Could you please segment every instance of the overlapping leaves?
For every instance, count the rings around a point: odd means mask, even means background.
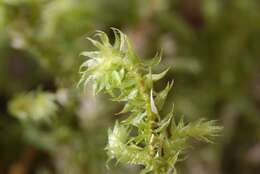
[[[115,38],[114,44],[109,43],[108,35],[98,30],[97,35],[100,39],[99,41],[88,38],[99,51],[91,51],[83,52],[82,55],[89,58],[82,64],[80,69],[81,77],[79,84],[84,83],[84,87],[91,81],[94,94],[103,91],[111,95],[112,99],[119,102],[125,102],[125,106],[119,114],[129,114],[128,118],[115,124],[114,128],[108,132],[108,143],[106,149],[110,159],[116,159],[119,163],[141,165],[144,167],[140,174],[151,172],[158,174],[176,173],[175,164],[178,161],[179,157],[188,146],[188,140],[191,138],[208,142],[210,141],[210,137],[217,135],[220,129],[214,122],[201,120],[194,123],[184,124],[184,121],[175,122],[173,118],[173,110],[165,117],[160,116],[160,112],[163,108],[166,99],[169,92],[172,87],[173,83],[168,83],[164,90],[157,92],[153,89],[153,83],[163,78],[166,74],[168,69],[158,74],[151,74],[151,66],[159,64],[161,58],[159,54],[152,60],[146,63],[142,62],[136,55],[126,35],[116,29],[112,28]],[[130,133],[134,131],[137,132],[137,136]]]

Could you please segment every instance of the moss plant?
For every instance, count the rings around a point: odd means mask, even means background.
[[[10,113],[21,121],[24,122],[28,121],[32,121],[36,123],[39,122],[50,121],[52,116],[56,115],[58,108],[55,102],[55,96],[51,93],[50,93],[38,91],[36,92],[24,93],[17,96],[9,103],[9,109]]]
[[[176,121],[172,110],[167,116],[161,116],[161,112],[168,93],[172,87],[173,83],[169,81],[164,90],[157,92],[153,87],[153,83],[163,78],[167,72],[168,69],[158,74],[153,74],[151,71],[152,67],[160,63],[161,55],[157,56],[149,62],[144,63],[135,53],[126,35],[117,29],[112,28],[115,36],[115,43],[111,44],[108,37],[105,33],[98,31],[97,34],[101,40],[99,41],[88,38],[98,50],[96,51],[86,51],[81,54],[89,58],[82,64],[80,69],[81,79],[79,84],[87,85],[91,80],[94,94],[96,94],[102,91],[109,94],[114,101],[125,103],[124,107],[119,114],[128,114],[129,116],[124,120],[120,121],[116,121],[114,128],[108,130],[108,142],[106,148],[109,159],[115,159],[119,162],[125,164],[139,165],[143,166],[141,174],[150,173],[161,174],[176,173],[175,164],[188,146],[188,140],[192,138],[210,143],[210,139],[218,134],[221,128],[215,124],[215,121],[210,121],[200,120],[196,122],[186,124],[183,120]]]

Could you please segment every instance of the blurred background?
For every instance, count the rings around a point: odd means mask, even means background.
[[[113,37],[110,27],[117,27],[128,35],[139,56],[145,59],[153,58],[157,51],[163,50],[162,64],[153,71],[158,71],[171,65],[171,69],[167,76],[157,87],[163,86],[168,80],[175,79],[175,84],[168,100],[169,108],[174,101],[176,115],[183,115],[188,122],[199,118],[216,119],[224,128],[220,137],[216,138],[215,144],[206,145],[195,143],[193,148],[189,149],[187,158],[176,166],[180,174],[260,174],[260,168],[260,0],[254,0],[0,0],[0,174],[137,174],[140,168],[131,166],[110,165],[110,170],[106,169],[106,153],[104,149],[107,139],[107,129],[112,126],[117,117],[112,114],[122,109],[122,105],[112,102],[105,96],[94,97],[89,90],[84,91],[75,87],[79,79],[78,68],[85,58],[79,56],[81,51],[94,49],[84,37],[93,35],[96,30],[102,30],[108,33],[113,41]]]

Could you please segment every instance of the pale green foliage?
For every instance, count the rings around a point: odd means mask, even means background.
[[[115,39],[114,45],[110,43],[108,37],[105,33],[98,31],[97,34],[100,38],[101,42],[88,38],[99,51],[86,51],[81,54],[90,58],[84,62],[80,68],[81,78],[79,84],[84,83],[85,86],[90,80],[92,82],[93,92],[96,94],[102,90],[111,95],[112,99],[119,102],[124,102],[125,105],[120,114],[129,113],[128,119],[116,123],[114,129],[108,131],[108,143],[106,149],[110,159],[116,159],[119,163],[141,165],[145,167],[141,172],[141,174],[152,172],[157,174],[176,173],[175,164],[188,146],[188,142],[189,138],[193,138],[204,141],[209,142],[209,138],[216,135],[220,131],[220,127],[216,126],[214,122],[201,120],[194,123],[186,124],[182,119],[177,123],[173,118],[173,109],[168,115],[163,117],[160,114],[169,91],[172,87],[173,83],[168,83],[164,90],[156,92],[153,87],[153,82],[162,79],[168,71],[168,69],[159,74],[151,74],[151,66],[159,64],[161,58],[159,54],[153,60],[148,63],[143,63],[134,52],[130,43],[125,34],[118,30],[113,28]]]
[[[54,95],[50,93],[38,92],[32,93],[34,92],[31,92],[27,94],[21,94],[16,97],[10,102],[9,107],[10,113],[19,119],[19,120],[24,121],[33,121],[37,122],[42,121],[49,121],[51,117],[55,115],[57,111],[57,106],[55,102],[55,97]]]

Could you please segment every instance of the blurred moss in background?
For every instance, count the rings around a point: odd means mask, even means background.
[[[260,170],[260,12],[260,1],[254,0],[131,0],[0,0],[0,174],[82,174],[137,173],[139,169],[126,166],[117,166],[107,170],[105,166],[107,158],[104,149],[107,139],[107,128],[111,126],[115,119],[114,113],[119,111],[121,107],[107,100],[102,95],[95,99],[87,88],[85,93],[75,87],[79,79],[78,68],[84,59],[78,55],[83,50],[89,50],[93,47],[85,40],[85,36],[92,36],[95,30],[104,30],[112,36],[111,27],[116,27],[127,33],[140,56],[149,59],[162,48],[163,52],[162,66],[153,71],[158,71],[168,66],[172,67],[167,79],[175,78],[175,85],[169,100],[176,102],[176,116],[184,115],[186,120],[192,120],[201,117],[220,120],[220,124],[225,127],[221,137],[216,140],[216,144],[204,146],[197,144],[195,149],[190,149],[188,159],[178,165],[180,173],[185,174],[259,174]]]

